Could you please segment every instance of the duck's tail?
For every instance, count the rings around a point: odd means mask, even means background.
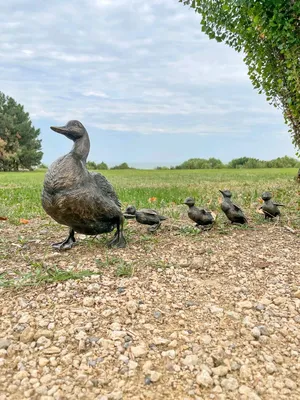
[[[164,216],[160,215],[158,215],[160,220],[163,221],[163,220],[167,220],[168,218]]]

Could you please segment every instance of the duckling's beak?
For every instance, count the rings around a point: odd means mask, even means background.
[[[66,126],[58,127],[51,126],[50,129],[51,129],[56,132],[59,133],[64,134],[68,133],[68,128]]]
[[[123,215],[125,218],[126,219],[134,219],[135,217],[135,215],[126,213],[123,213]]]

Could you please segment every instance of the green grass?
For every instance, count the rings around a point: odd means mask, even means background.
[[[72,279],[79,279],[93,275],[97,275],[98,273],[88,270],[77,271],[61,269],[56,266],[48,267],[41,263],[31,263],[30,270],[25,273],[18,270],[14,270],[3,272],[5,273],[0,274],[0,288],[14,288],[19,289],[23,287],[35,286],[39,286],[43,284],[48,284],[60,282]]]
[[[282,211],[297,220],[300,206],[299,195],[300,186],[294,180],[298,169],[268,169],[234,170],[230,169],[214,170],[111,170],[102,172],[113,184],[124,207],[129,204],[133,204],[139,207],[151,207],[159,209],[172,219],[177,220],[182,213],[186,211],[186,207],[181,204],[187,196],[194,196],[198,204],[214,210],[219,210],[219,189],[229,188],[233,193],[233,201],[243,207],[246,213],[253,213],[255,219],[261,220],[261,215],[254,215],[255,208],[254,206],[263,191],[270,190],[277,201],[286,204],[287,208]],[[46,215],[41,206],[41,193],[45,171],[36,171],[20,173],[0,173],[0,217],[7,217],[11,223],[18,223],[20,218],[31,219],[37,216],[44,218]],[[155,202],[149,203],[148,198],[156,198]]]

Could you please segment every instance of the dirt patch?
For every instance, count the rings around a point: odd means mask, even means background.
[[[71,399],[183,399],[300,399],[300,280],[299,237],[281,226],[271,223],[250,229],[228,228],[221,234],[215,231],[196,233],[182,228],[186,221],[171,223],[167,221],[155,236],[147,235],[146,228],[130,221],[126,229],[127,249],[107,250],[104,239],[81,239],[76,247],[66,252],[54,252],[48,244],[65,237],[66,229],[47,220],[35,219],[25,226],[13,226],[6,221],[0,222],[1,235],[0,272],[24,275],[42,269],[56,268],[75,271],[89,270],[96,274],[86,278],[18,289],[0,288],[1,301],[0,342],[0,400],[13,399]]]

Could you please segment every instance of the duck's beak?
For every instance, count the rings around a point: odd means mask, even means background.
[[[66,126],[59,127],[51,126],[50,129],[56,132],[61,134],[65,134],[68,133],[68,128],[67,130]]]
[[[219,192],[223,195],[224,194],[222,190],[219,190]]]

